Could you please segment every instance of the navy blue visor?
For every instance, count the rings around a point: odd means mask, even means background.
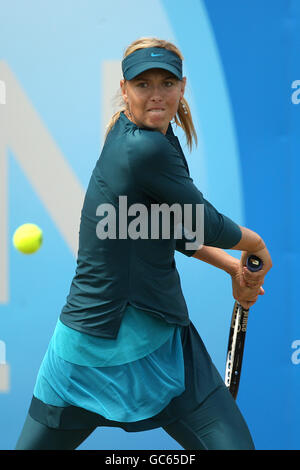
[[[179,56],[171,51],[164,48],[151,47],[151,48],[138,49],[123,59],[122,66],[123,75],[126,80],[131,80],[144,71],[155,68],[160,68],[168,71],[175,75],[180,80],[182,80],[182,61]]]

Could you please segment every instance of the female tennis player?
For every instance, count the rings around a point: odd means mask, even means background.
[[[268,250],[258,234],[237,224],[214,208],[194,185],[189,173],[188,165],[178,139],[173,133],[172,122],[184,129],[189,147],[196,143],[196,135],[189,106],[184,97],[186,79],[182,73],[182,56],[177,47],[166,41],[142,37],[127,48],[122,63],[123,77],[120,86],[124,107],[111,118],[103,149],[94,169],[87,189],[81,216],[77,265],[69,293],[39,371],[26,421],[16,446],[17,450],[76,449],[99,426],[119,427],[129,432],[148,430],[161,427],[185,449],[255,449],[247,426],[235,402],[223,382],[189,316],[174,259],[175,250],[211,264],[228,273],[232,282],[233,296],[247,309],[265,292],[262,287],[265,276],[272,264]],[[246,272],[245,263],[248,254],[254,254],[263,260],[263,270],[258,273]],[[189,217],[180,219],[171,209],[175,203],[179,209],[190,208]],[[199,208],[203,208],[203,240],[197,235]],[[165,209],[160,216],[158,228],[152,210],[163,205]],[[231,249],[243,251],[239,261],[223,250]],[[162,225],[169,214],[169,237],[163,233]],[[204,280],[200,281],[198,296],[205,287]]]

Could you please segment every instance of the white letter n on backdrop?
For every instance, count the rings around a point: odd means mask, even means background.
[[[9,298],[8,271],[8,255],[9,251],[8,228],[8,171],[7,150],[11,149],[24,173],[74,255],[77,253],[78,237],[78,228],[80,220],[80,211],[82,207],[84,196],[84,191],[75,174],[30,102],[20,84],[8,66],[4,61],[0,61],[0,98],[2,105],[0,105],[0,212],[1,216],[0,233],[0,303],[7,303]],[[52,184],[55,180],[57,190],[53,191]]]

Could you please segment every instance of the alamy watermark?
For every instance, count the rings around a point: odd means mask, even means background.
[[[300,102],[300,80],[294,80],[292,83],[291,88],[296,90],[292,93],[291,97],[291,100],[293,104],[299,104]]]
[[[107,203],[100,204],[96,210],[96,215],[103,218],[97,223],[96,230],[96,234],[99,239],[125,239],[129,238],[134,240],[139,239],[170,239],[170,238],[190,240],[185,242],[185,249],[190,250],[196,250],[202,247],[204,240],[204,204],[183,204],[175,203],[170,206],[166,203],[160,204],[151,204],[150,208],[141,203],[136,203],[128,206],[127,201],[127,196],[119,196],[119,204],[117,209],[113,204]]]
[[[4,81],[2,80],[0,80],[0,104],[6,104],[6,85]]]
[[[6,361],[6,345],[4,341],[0,340],[0,393],[5,393],[9,391],[10,385],[10,368]]]
[[[300,340],[298,339],[299,340],[294,340],[291,345],[292,349],[294,349],[294,351],[291,356],[291,360],[294,365],[299,365],[300,363]]]

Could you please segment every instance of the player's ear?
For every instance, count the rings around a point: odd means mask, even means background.
[[[127,87],[126,80],[122,79],[120,82],[120,86],[123,99],[126,105],[127,104],[128,104]]]
[[[183,77],[181,81],[181,94],[180,99],[182,99],[185,91],[186,83],[186,77]]]

